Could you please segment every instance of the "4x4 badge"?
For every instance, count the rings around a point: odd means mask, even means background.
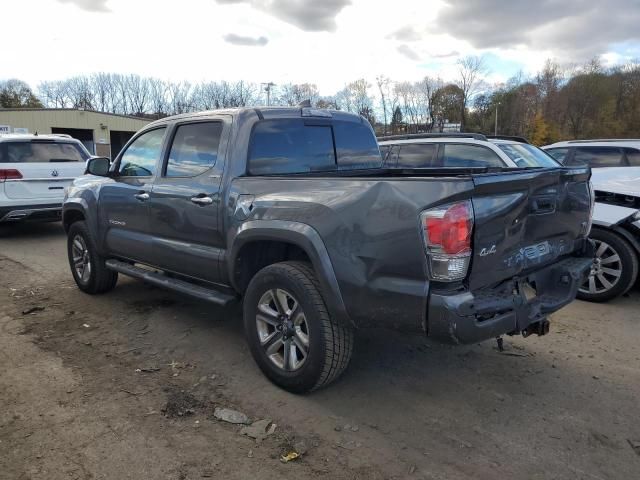
[[[58,177],[59,173],[57,170],[52,170],[51,175],[53,177]]]
[[[496,252],[496,245],[492,245],[489,249],[485,248],[482,248],[479,255],[482,257],[497,253]]]

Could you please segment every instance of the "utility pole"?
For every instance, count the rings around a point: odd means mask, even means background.
[[[495,120],[495,128],[494,135],[497,136],[498,134],[498,106],[501,104],[497,103],[496,102]]]
[[[262,87],[263,86],[267,96],[267,106],[270,106],[271,89],[275,86],[276,86],[276,84],[272,82],[261,83]]]

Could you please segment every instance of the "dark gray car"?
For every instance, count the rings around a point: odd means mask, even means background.
[[[154,122],[134,136],[111,166],[106,159],[93,159],[88,166],[89,175],[77,180],[69,190],[63,209],[71,270],[79,288],[88,293],[103,293],[115,287],[118,272],[221,305],[243,299],[245,329],[251,352],[264,373],[275,383],[293,392],[304,392],[326,385],[339,376],[350,360],[355,328],[386,326],[421,332],[445,341],[464,344],[508,334],[547,333],[547,316],[573,300],[594,256],[588,240],[591,204],[588,168],[449,168],[408,170],[383,168],[378,146],[370,125],[358,115],[301,108],[244,109],[186,114]]]

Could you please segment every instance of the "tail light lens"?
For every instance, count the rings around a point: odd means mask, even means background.
[[[0,169],[0,182],[7,180],[15,179],[19,179],[23,178],[22,174],[18,170],[14,169]]]
[[[461,202],[445,205],[424,211],[420,215],[421,225],[424,235],[424,239],[430,274],[432,280],[449,282],[465,279],[471,259],[471,243],[473,228],[473,210],[471,200]]]

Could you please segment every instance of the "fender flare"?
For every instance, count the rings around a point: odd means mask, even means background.
[[[90,220],[88,212],[88,206],[85,200],[80,198],[75,198],[71,199],[68,199],[63,203],[62,208],[62,217],[63,227],[65,224],[65,217],[68,213],[73,212],[78,212],[82,214],[86,221]]]
[[[228,251],[228,262],[227,260],[228,277],[233,287],[239,291],[235,278],[236,259],[244,246],[254,241],[279,241],[295,245],[303,250],[308,256],[317,275],[327,307],[332,316],[342,322],[354,325],[346,310],[336,276],[327,250],[318,232],[310,226],[304,223],[282,220],[252,220],[244,223],[239,227],[231,242],[231,247]]]

